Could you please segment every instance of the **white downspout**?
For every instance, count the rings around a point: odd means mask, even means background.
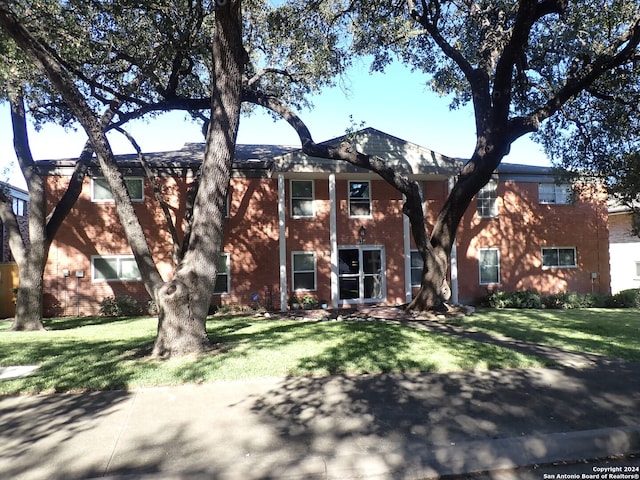
[[[452,245],[451,254],[450,268],[451,276],[451,302],[455,305],[459,304],[459,290],[458,279],[457,256],[457,239],[455,233]],[[449,177],[448,183],[448,187],[449,193],[452,191],[455,181],[454,177]]]
[[[411,275],[411,243],[410,222],[408,216],[403,213],[402,215],[403,221],[403,240],[405,271],[405,302],[410,302],[412,298]],[[406,196],[403,195],[403,202],[406,201]]]
[[[330,280],[331,290],[331,304],[333,308],[337,308],[339,300],[339,270],[337,238],[337,217],[336,194],[336,180],[335,173],[331,173],[329,176],[329,188],[330,210],[330,250],[331,272]]]

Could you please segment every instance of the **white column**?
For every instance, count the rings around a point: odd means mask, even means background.
[[[331,304],[333,308],[337,308],[339,300],[339,266],[338,257],[337,234],[337,223],[336,178],[334,173],[329,174],[330,219],[330,250],[331,272],[330,285],[331,283]]]
[[[403,236],[405,272],[405,301],[410,302],[412,298],[411,277],[411,241],[410,222],[407,215],[402,214],[403,222]],[[403,195],[403,202],[406,201],[406,196]]]
[[[457,261],[457,239],[455,233],[452,245],[451,254],[450,268],[451,276],[451,302],[454,304],[459,304],[458,276]],[[454,177],[450,177],[448,181],[449,194],[453,188],[455,181]]]
[[[285,221],[286,217],[285,200],[285,179],[283,174],[278,174],[278,208],[279,230],[279,263],[280,285],[280,293],[281,311],[287,311],[287,280],[286,257],[286,226]]]

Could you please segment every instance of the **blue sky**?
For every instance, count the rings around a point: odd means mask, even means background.
[[[472,111],[469,107],[451,112],[448,99],[440,97],[428,89],[426,75],[412,72],[402,65],[394,64],[384,73],[369,74],[368,66],[363,62],[353,67],[337,88],[326,89],[312,100],[315,108],[298,112],[311,130],[314,140],[318,142],[342,135],[350,125],[350,115],[358,126],[362,120],[367,127],[371,127],[446,155],[465,158],[471,155],[475,141],[475,131]],[[182,112],[164,115],[149,122],[139,121],[125,126],[146,152],[181,149],[185,142],[202,142],[200,126],[186,119]],[[67,131],[55,125],[50,125],[37,132],[30,130],[30,143],[35,160],[78,156],[87,138],[83,131]],[[296,133],[283,121],[274,122],[269,115],[257,110],[254,114],[241,120],[238,143],[300,145]],[[0,106],[0,175],[16,186],[25,187],[21,175],[15,171],[7,178],[3,167],[15,162],[9,111],[6,103]],[[521,138],[513,144],[510,154],[504,162],[538,165],[549,165],[548,161],[538,145],[527,138]],[[122,135],[114,133],[109,135],[115,153],[129,153],[134,151]]]

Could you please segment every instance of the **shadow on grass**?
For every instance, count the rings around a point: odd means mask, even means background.
[[[449,322],[465,328],[475,327],[488,332],[497,333],[514,339],[557,347],[580,352],[586,352],[633,361],[640,361],[640,311],[633,309],[616,310],[608,309],[578,309],[576,310],[488,310],[479,312],[475,315]]]
[[[57,339],[49,344],[41,342],[15,342],[10,346],[6,346],[0,356],[0,363],[7,363],[6,359],[10,358],[12,364],[39,365],[38,369],[32,374],[26,377],[4,381],[0,387],[0,391],[5,394],[17,394],[41,392],[51,393],[56,392],[63,392],[126,389],[133,377],[140,375],[140,369],[153,369],[156,365],[152,362],[136,365],[131,361],[139,358],[139,352],[150,349],[151,344],[147,339],[134,338],[114,341],[81,341],[77,339]]]
[[[218,318],[209,321],[207,326],[210,338],[217,347],[217,354],[201,356],[196,361],[182,362],[173,374],[183,382],[201,382],[219,378],[250,378],[270,376],[307,375],[321,375],[346,373],[423,372],[431,371],[521,367],[541,364],[521,354],[490,345],[418,331],[413,328],[383,321],[366,322],[358,321],[326,322],[251,320]]]
[[[43,319],[43,324],[47,330],[54,331],[65,330],[79,328],[86,326],[106,325],[111,324],[130,321],[136,317],[107,317],[99,316],[97,317],[70,317],[48,318]]]

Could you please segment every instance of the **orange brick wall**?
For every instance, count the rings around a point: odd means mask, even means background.
[[[606,202],[601,192],[584,193],[574,204],[564,205],[538,204],[538,184],[506,182],[498,184],[498,204],[499,214],[497,218],[484,219],[477,216],[475,202],[470,206],[461,223],[458,236],[458,260],[460,300],[464,302],[472,302],[484,296],[491,290],[515,291],[533,289],[546,293],[573,291],[581,293],[609,293],[610,278],[609,273],[608,235]],[[479,248],[500,248],[500,284],[488,286],[479,285],[478,252]],[[541,251],[542,247],[576,247],[577,268],[542,268]],[[592,280],[591,272],[597,273],[597,278]]]
[[[508,183],[498,183],[499,217],[492,219],[478,219],[474,201],[462,221],[457,235],[459,292],[461,302],[473,302],[486,295],[489,288],[510,291],[535,288],[544,293],[567,291],[608,293],[609,286],[607,214],[603,197],[596,203],[585,197],[571,205],[538,205],[538,183]],[[112,203],[92,203],[90,197],[90,180],[87,179],[81,196],[57,235],[51,249],[45,275],[47,313],[59,315],[96,314],[102,299],[108,296],[128,294],[145,303],[149,298],[141,282],[91,282],[91,255],[131,254]],[[233,178],[230,185],[230,214],[226,224],[224,251],[231,254],[231,294],[214,295],[213,304],[251,304],[256,293],[263,305],[280,309],[278,195],[278,179],[253,179]],[[401,195],[382,180],[371,181],[372,218],[348,218],[348,181],[339,178],[336,182],[337,245],[358,245],[360,226],[366,227],[365,245],[383,245],[385,249],[387,303],[404,303],[405,284],[402,202]],[[315,218],[292,218],[290,214],[290,182],[286,181],[285,220],[287,243],[286,251],[288,296],[291,288],[291,251],[314,251],[317,258],[317,289],[313,294],[320,299],[330,299],[330,252],[329,219],[330,213],[329,184],[327,179],[317,179],[314,184],[316,213]],[[135,206],[162,275],[167,280],[172,277],[171,238],[164,224],[164,217],[146,181],[144,202]],[[479,285],[478,248],[495,247],[500,248],[501,284],[488,287]],[[541,250],[543,246],[576,247],[578,267],[570,269],[541,269]],[[165,191],[171,199],[172,214],[181,234],[183,228],[184,200],[189,180],[168,178],[164,180]],[[447,195],[447,181],[423,182],[427,225],[431,226]],[[50,176],[49,183],[51,200],[58,199],[69,178]],[[75,278],[75,271],[84,270],[84,278]],[[63,269],[71,270],[71,277],[64,278]],[[591,272],[597,272],[597,277],[592,283]]]

